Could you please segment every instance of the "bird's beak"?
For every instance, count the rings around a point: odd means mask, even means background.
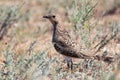
[[[43,18],[50,18],[47,16],[43,16]]]

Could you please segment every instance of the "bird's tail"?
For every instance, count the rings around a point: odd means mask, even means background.
[[[114,62],[114,57],[101,56],[97,55],[93,57],[95,58],[93,59],[97,60],[101,60],[109,64],[113,62]]]

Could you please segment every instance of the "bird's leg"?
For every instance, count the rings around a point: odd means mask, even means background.
[[[73,63],[71,58],[70,57],[66,57],[66,55],[64,59],[67,64],[67,67],[71,69],[72,71],[73,67]]]

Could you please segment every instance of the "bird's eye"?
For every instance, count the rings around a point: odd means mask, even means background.
[[[51,16],[54,18],[55,18],[55,15]]]

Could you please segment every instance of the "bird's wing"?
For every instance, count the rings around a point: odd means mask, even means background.
[[[58,41],[60,42],[56,43],[56,47],[58,48],[60,53],[66,56],[77,58],[90,58],[90,57],[82,53],[75,48],[73,47],[69,44],[67,44],[63,41]]]
[[[62,34],[60,35],[59,36],[58,43],[64,47],[71,48],[73,48],[77,46],[77,44],[71,37],[68,32],[64,30]]]
[[[80,52],[80,48],[78,45],[74,40],[72,40],[72,39],[68,33],[64,33],[63,35],[60,36],[59,40],[57,40],[56,46],[59,47],[60,50],[62,50],[60,51],[63,55],[66,54],[67,56],[70,56],[70,57],[75,57],[75,58],[84,58],[89,56],[86,55]],[[61,51],[62,51],[62,52]]]

